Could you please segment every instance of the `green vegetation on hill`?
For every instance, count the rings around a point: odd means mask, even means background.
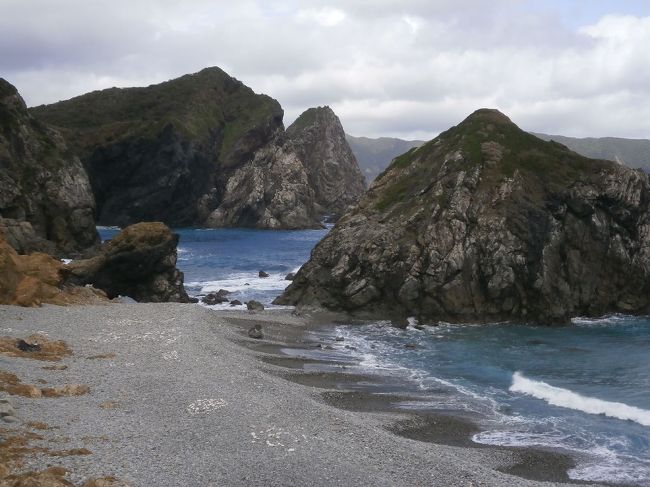
[[[152,138],[165,126],[170,123],[185,137],[203,139],[210,136],[215,127],[224,126],[223,152],[227,152],[238,137],[275,113],[282,113],[277,101],[265,95],[256,95],[253,91],[218,68],[213,67],[166,82],[146,87],[128,88],[112,88],[93,92],[50,105],[31,108],[31,113],[38,118],[75,134],[71,138],[82,153],[89,147],[110,142],[118,138],[131,137]]]
[[[377,211],[382,212],[402,202],[426,195],[431,186],[432,165],[436,167],[446,165],[447,170],[469,172],[476,168],[481,168],[481,184],[485,186],[493,185],[507,178],[511,178],[518,172],[525,176],[530,190],[529,197],[534,198],[542,192],[560,191],[583,174],[594,173],[611,162],[586,158],[553,141],[548,142],[520,129],[504,115],[495,110],[482,109],[475,112],[461,123],[440,134],[437,138],[394,159],[390,165],[376,180],[381,187],[374,206]],[[444,194],[436,197],[444,198]]]

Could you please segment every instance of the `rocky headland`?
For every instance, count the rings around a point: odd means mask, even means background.
[[[402,319],[413,315],[425,322],[488,322],[509,320],[547,324],[567,323],[572,316],[596,316],[611,312],[642,313],[650,312],[650,178],[641,171],[630,169],[609,161],[589,159],[574,153],[561,144],[543,141],[523,131],[497,110],[482,109],[426,144],[397,157],[377,179],[355,209],[344,216],[326,238],[314,249],[311,257],[276,303],[323,307],[366,316]]]
[[[23,100],[14,86],[0,78],[0,228],[9,243],[21,254],[37,251],[68,257],[78,255],[99,242],[95,226],[95,202],[89,181],[81,161],[67,146],[59,132],[30,115]]]
[[[87,170],[97,203],[98,223],[105,225],[125,226],[140,221],[162,221],[171,226],[286,228],[317,228],[325,213],[336,213],[359,198],[364,190],[363,178],[347,143],[338,118],[328,109],[313,109],[308,120],[303,116],[296,127],[285,132],[282,120],[283,110],[275,99],[256,93],[218,68],[208,68],[199,72],[145,88],[110,89],[89,93],[66,101],[30,109],[34,116],[59,128],[72,148],[79,154]]]

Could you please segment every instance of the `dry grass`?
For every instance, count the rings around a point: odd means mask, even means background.
[[[0,391],[4,391],[11,395],[17,395],[25,397],[34,398],[49,397],[47,398],[78,396],[88,393],[90,390],[88,386],[80,384],[71,384],[48,388],[41,388],[34,385],[22,383],[16,375],[5,371],[0,370]]]
[[[61,359],[72,355],[72,351],[64,341],[53,341],[41,335],[35,334],[27,337],[23,340],[30,344],[38,344],[40,349],[36,351],[23,351],[17,348],[18,338],[12,337],[0,337],[0,353],[13,357],[18,357],[46,361],[60,361]]]

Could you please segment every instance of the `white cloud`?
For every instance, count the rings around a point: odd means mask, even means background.
[[[307,107],[327,104],[335,108],[350,134],[374,136],[431,137],[483,105],[500,108],[525,129],[572,135],[650,137],[650,49],[650,17],[619,15],[614,11],[585,27],[566,26],[558,12],[530,7],[530,0],[493,0],[487,10],[484,0],[332,0],[326,3],[316,0],[242,0],[235,2],[200,0],[144,0],[139,2],[63,0],[3,0],[0,22],[0,75],[16,85],[30,105],[54,101],[109,86],[148,85],[216,64],[254,89],[277,98],[285,109],[287,124]]]
[[[296,17],[299,22],[314,23],[327,27],[332,27],[337,25],[344,21],[346,17],[345,12],[339,9],[329,8],[322,8],[320,9],[311,9],[301,10],[297,13]]]

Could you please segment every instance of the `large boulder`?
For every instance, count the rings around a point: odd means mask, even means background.
[[[171,232],[167,226],[158,222],[134,224],[124,229],[114,238],[105,244],[97,256],[90,259],[71,262],[65,269],[68,282],[77,285],[91,284],[96,288],[103,290],[111,299],[120,296],[128,296],[140,302],[188,302],[189,300],[183,285],[183,273],[176,268],[178,235]]]
[[[385,172],[377,178],[357,207],[345,215],[313,251],[310,259],[276,303],[323,307],[371,317],[402,318],[413,315],[424,321],[471,322],[517,321],[549,324],[566,323],[574,316],[597,316],[612,312],[650,313],[650,178],[642,172],[607,161],[584,158],[559,144],[541,140],[521,130],[499,111],[482,109],[428,143],[393,160]]]
[[[87,175],[78,157],[72,154],[58,132],[30,115],[22,98],[11,84],[0,78],[0,231],[4,232],[11,245],[21,254],[38,250],[69,257],[79,255],[85,250],[98,244],[99,240],[95,227],[95,202]]]

